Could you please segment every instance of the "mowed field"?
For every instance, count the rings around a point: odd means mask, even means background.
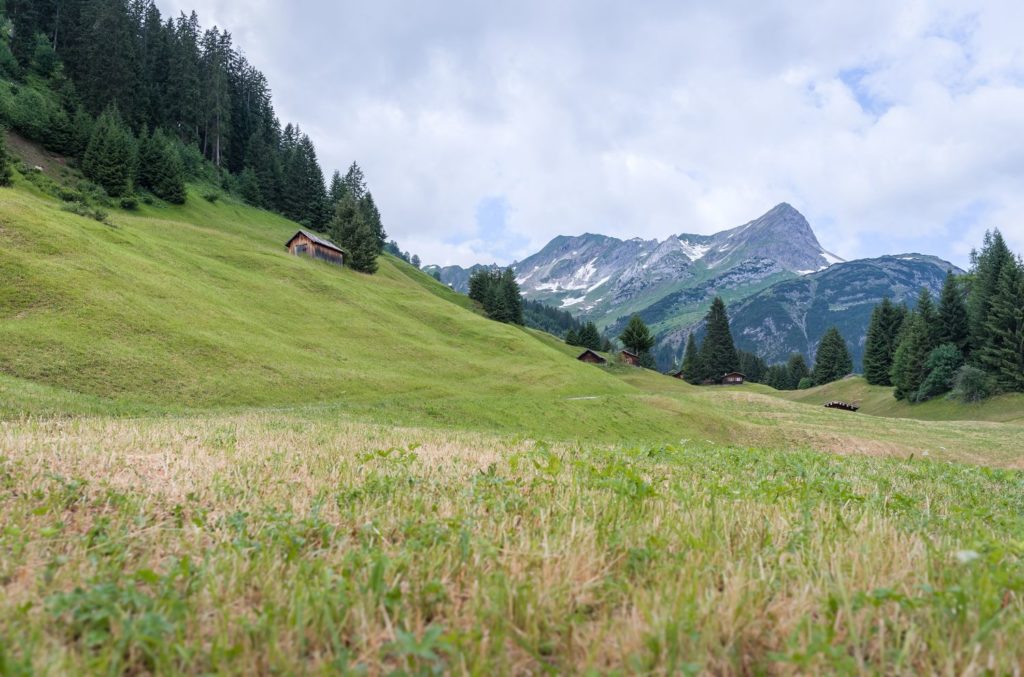
[[[574,351],[546,334],[487,321],[462,298],[406,264],[387,257],[373,278],[285,254],[282,244],[298,226],[224,198],[212,205],[194,191],[186,208],[143,206],[137,213],[114,211],[106,224],[74,216],[24,182],[0,196],[0,674],[145,673],[634,673],[1011,673],[1024,662],[1024,472],[1024,427],[1011,398],[970,410],[951,403],[898,410],[873,392],[871,416],[822,409],[823,391],[780,395],[762,387],[696,388],[650,371],[578,364]]]

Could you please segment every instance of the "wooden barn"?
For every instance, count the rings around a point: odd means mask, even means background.
[[[345,252],[334,243],[303,230],[299,230],[285,245],[289,252],[294,255],[312,257],[338,265],[344,265]]]
[[[640,360],[639,356],[635,354],[628,350],[622,350],[620,354],[621,359],[623,363],[639,367],[640,365]]]
[[[730,372],[722,376],[721,383],[723,385],[742,385],[745,380],[745,375],[738,372]]]
[[[593,350],[588,349],[578,356],[577,360],[587,363],[601,365],[606,364],[607,360]]]

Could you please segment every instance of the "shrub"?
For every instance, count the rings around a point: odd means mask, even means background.
[[[796,389],[803,390],[808,389],[813,386],[813,382],[812,378],[808,377],[803,377],[799,382]]]
[[[220,199],[220,194],[215,192],[209,192],[203,195],[204,199],[211,203],[215,203]]]
[[[106,222],[108,215],[107,211],[100,207],[91,207],[86,204],[78,202],[68,202],[62,205],[62,210],[71,213],[84,217],[93,219],[99,222]]]
[[[956,345],[951,343],[942,345],[930,352],[925,364],[927,376],[912,399],[918,403],[950,391],[958,369],[963,365],[963,357]]]
[[[127,210],[132,211],[137,209],[139,205],[139,200],[132,196],[121,198],[119,203],[121,208]]]
[[[993,395],[997,389],[994,380],[987,372],[969,365],[960,368],[954,377],[952,397],[964,403],[974,403],[979,402]]]

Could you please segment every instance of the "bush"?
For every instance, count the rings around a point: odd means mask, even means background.
[[[108,214],[103,208],[97,207],[94,208],[79,202],[68,202],[62,205],[62,210],[71,213],[84,217],[93,219],[99,222],[106,222]]]
[[[216,203],[220,199],[220,194],[215,192],[210,192],[203,195],[204,199],[205,199],[212,204]]]
[[[911,399],[918,402],[922,402],[950,391],[958,369],[963,365],[963,357],[956,345],[949,343],[941,346],[931,351],[925,364],[927,375],[916,393]]]
[[[119,204],[121,208],[127,210],[132,211],[137,209],[139,205],[139,202],[137,198],[130,196],[121,199]]]
[[[996,391],[996,385],[994,380],[989,374],[982,370],[968,365],[960,368],[955,374],[951,397],[965,403],[974,403],[979,402],[993,395]]]
[[[809,377],[805,377],[799,380],[797,387],[798,390],[803,390],[810,389],[813,385],[813,379]]]

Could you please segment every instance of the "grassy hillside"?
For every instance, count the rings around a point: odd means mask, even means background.
[[[767,388],[763,390],[792,401],[818,405],[833,400],[858,403],[861,408],[858,413],[876,416],[908,418],[932,421],[980,421],[1024,423],[1024,395],[1012,394],[995,397],[978,404],[966,404],[942,397],[918,404],[895,400],[892,387],[871,386],[861,377],[852,377],[818,387],[801,391],[773,391]]]

